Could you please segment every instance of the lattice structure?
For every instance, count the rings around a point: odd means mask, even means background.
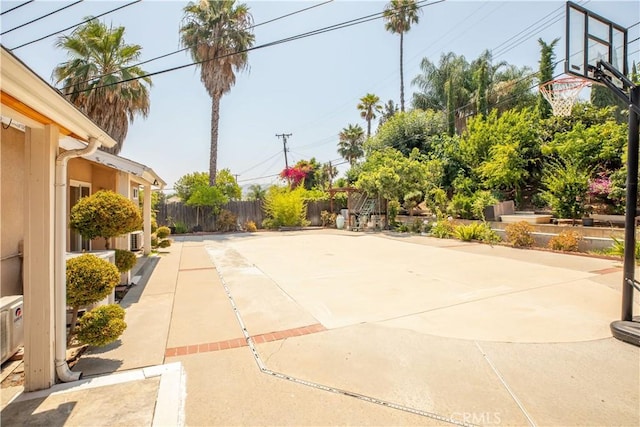
[[[588,80],[576,77],[564,77],[549,81],[541,85],[539,89],[542,94],[552,107],[553,114],[557,116],[567,116],[571,115],[572,108],[579,94],[584,87],[591,84]]]

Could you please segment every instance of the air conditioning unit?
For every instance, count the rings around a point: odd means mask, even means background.
[[[16,353],[24,343],[23,316],[23,295],[16,295],[14,296],[5,296],[0,299],[1,309],[1,330],[0,339],[1,359],[3,363]]]
[[[142,248],[143,242],[143,231],[138,231],[130,233],[130,250],[134,251],[143,249]]]

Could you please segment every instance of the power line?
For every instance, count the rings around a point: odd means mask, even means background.
[[[35,1],[36,0],[30,0],[18,5],[0,13],[0,16],[5,15],[5,14],[10,12],[27,5]]]
[[[4,35],[13,31],[19,29],[43,19],[59,12],[76,5],[82,2],[84,0],[79,0],[75,2],[62,7],[32,20],[10,29],[0,33],[0,36]]]
[[[177,66],[158,71],[137,76],[111,83],[93,87],[88,89],[80,90],[66,94],[67,96],[90,91],[125,83],[131,81],[175,71],[219,59],[260,49],[270,47],[313,36],[349,27],[382,18],[383,12],[378,13],[351,20],[292,36],[286,38],[241,50],[209,58],[203,60]],[[429,6],[444,2],[445,0],[440,0],[426,4],[420,7]],[[134,3],[141,1],[137,0]]]
[[[119,10],[130,6],[140,2],[143,0],[134,0],[134,1],[110,10],[89,19],[87,19],[77,24],[72,25],[64,29],[51,33],[47,35],[15,47],[9,50],[13,51],[40,41],[78,26]]]
[[[83,84],[93,80],[100,79],[107,76],[120,72],[165,58],[185,51],[189,49],[187,46],[183,48],[145,60],[129,66],[107,73],[102,74],[74,84],[75,85]],[[252,25],[246,28],[248,30],[289,17],[314,8],[333,2],[335,0],[329,0],[324,2],[288,13],[258,24]],[[61,91],[63,91],[72,85],[61,87]]]
[[[279,155],[280,155],[280,151],[278,150],[275,154],[253,166],[252,166],[239,174],[240,175],[242,175],[257,167],[262,165],[263,164]]]
[[[255,28],[259,26],[268,24],[276,21],[308,10],[333,2],[333,0],[327,0],[327,1],[295,11],[278,17],[272,19],[253,26],[249,28]]]

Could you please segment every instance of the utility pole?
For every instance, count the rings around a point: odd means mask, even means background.
[[[276,134],[276,137],[284,139],[283,140],[283,147],[285,162],[285,168],[288,169],[287,148],[286,143],[287,145],[287,138],[293,135],[291,133],[287,134],[283,133],[281,134]]]

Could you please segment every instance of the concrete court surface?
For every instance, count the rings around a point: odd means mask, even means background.
[[[180,420],[191,426],[220,425],[540,425],[639,425],[640,349],[612,339],[608,322],[619,317],[621,269],[617,261],[403,235],[367,234],[325,230],[299,232],[176,236],[174,244],[160,258],[145,284],[132,289],[121,303],[127,310],[128,329],[114,346],[88,351],[76,366],[88,381],[107,385],[84,391],[83,384],[41,399],[36,396],[12,404],[2,412],[2,425],[180,425]],[[178,366],[172,381],[157,372]],[[104,417],[107,406],[116,408],[121,417]],[[110,386],[120,374],[128,379]],[[186,379],[186,399],[179,389]],[[184,413],[176,409],[185,398]]]
[[[482,424],[525,425],[639,425],[640,353],[637,348],[611,338],[609,323],[620,315],[620,261],[465,243],[414,236],[404,237],[350,233],[304,231],[295,233],[269,233],[216,236],[205,244],[250,336],[319,323],[328,330],[266,343],[256,342],[255,347],[267,369],[308,382],[334,388],[444,417],[448,421]]]

